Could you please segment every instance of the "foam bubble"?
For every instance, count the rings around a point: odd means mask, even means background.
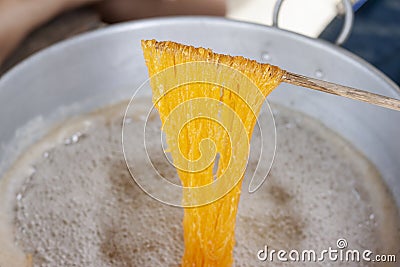
[[[132,180],[127,170],[121,151],[120,141],[122,116],[125,104],[107,108],[74,122],[75,126],[66,126],[49,135],[43,142],[52,146],[51,154],[44,157],[45,150],[35,154],[16,169],[35,167],[35,171],[27,176],[17,172],[8,174],[19,183],[3,185],[16,192],[10,202],[1,204],[15,207],[14,213],[8,214],[15,227],[15,242],[25,254],[32,254],[34,266],[178,266],[183,252],[182,210],[159,203],[142,192]],[[398,215],[393,202],[374,167],[347,143],[338,136],[310,118],[278,106],[274,106],[278,135],[278,147],[275,162],[265,184],[254,195],[243,191],[238,214],[236,233],[235,261],[237,266],[254,266],[259,264],[255,253],[266,245],[274,249],[326,249],[330,246],[334,247],[338,238],[346,237],[350,248],[355,249],[365,246],[371,250],[397,254],[399,245]],[[79,129],[79,123],[86,125],[84,138],[79,134],[64,129]],[[154,138],[160,138],[158,120],[152,120]],[[175,172],[161,169],[165,175],[174,176]],[[130,137],[131,146],[142,141]],[[80,145],[64,145],[63,140],[69,139],[71,143]],[[257,145],[260,141],[256,136],[253,141]],[[132,119],[127,123],[134,124],[136,119]],[[139,113],[131,118],[141,118]],[[4,261],[0,252],[0,264]],[[141,170],[145,175],[150,170]],[[41,150],[39,146],[31,150]]]

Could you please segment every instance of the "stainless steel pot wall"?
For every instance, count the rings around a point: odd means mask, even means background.
[[[136,88],[146,80],[147,74],[140,46],[140,39],[171,40],[211,48],[217,52],[243,56],[262,61],[266,60],[293,72],[316,77],[393,97],[400,98],[400,92],[397,86],[370,65],[346,51],[331,44],[274,28],[226,20],[221,18],[195,17],[155,19],[117,25],[83,35],[58,44],[35,55],[22,63],[3,76],[0,81],[0,162],[4,163],[12,158],[15,136],[23,137],[19,129],[33,120],[46,122],[33,136],[38,136],[52,122],[61,120],[67,116],[91,110],[124,98],[129,98]],[[271,94],[270,100],[306,113],[318,119],[330,128],[338,132],[352,143],[370,159],[379,169],[400,206],[400,112],[393,111],[309,90],[283,84]]]

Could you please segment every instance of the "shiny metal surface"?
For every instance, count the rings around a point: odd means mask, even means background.
[[[352,4],[350,0],[342,0],[343,5],[345,10],[345,18],[343,26],[341,31],[335,42],[337,45],[341,45],[347,40],[351,33],[354,21],[354,16]],[[276,2],[273,11],[273,25],[274,27],[278,27],[278,20],[280,11],[284,0],[276,0]]]
[[[212,48],[216,52],[242,56],[271,63],[293,72],[367,90],[396,98],[400,98],[400,92],[398,87],[372,66],[343,49],[331,44],[274,28],[210,17],[182,17],[178,18],[152,19],[117,25],[83,35],[58,44],[35,55],[17,66],[0,79],[0,160],[3,164],[3,169],[18,151],[14,143],[16,132],[19,139],[28,138],[18,129],[33,121],[41,121],[42,126],[28,136],[37,138],[49,125],[66,117],[88,111],[122,99],[129,98],[136,88],[146,80],[147,74],[140,46],[140,39],[171,40],[193,45]],[[270,100],[303,112],[317,118],[330,128],[338,132],[367,156],[379,169],[400,206],[400,113],[366,104],[298,87],[283,84],[270,95]]]

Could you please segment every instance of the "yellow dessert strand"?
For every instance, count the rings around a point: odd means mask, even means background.
[[[248,59],[217,54],[208,49],[196,48],[171,42],[160,42],[150,40],[141,42],[150,77],[157,76],[151,83],[153,94],[153,102],[159,113],[167,139],[168,146],[183,186],[189,188],[201,188],[197,190],[188,190],[183,193],[183,201],[185,208],[183,222],[185,249],[181,266],[231,266],[233,262],[233,250],[235,242],[234,231],[242,178],[242,171],[247,163],[248,145],[260,108],[266,97],[281,81],[283,73],[279,68],[266,64],[261,64]],[[213,174],[213,163],[217,152],[220,156],[216,175]],[[239,172],[239,178],[225,180],[220,177],[233,176]],[[221,189],[232,188],[227,194],[221,195]],[[209,203],[205,200],[214,198],[209,204],[196,206],[195,203]],[[203,78],[198,83],[192,80],[199,77]],[[192,114],[196,114],[197,118],[191,121]],[[255,92],[248,80],[256,86]],[[165,75],[156,75],[165,72]]]

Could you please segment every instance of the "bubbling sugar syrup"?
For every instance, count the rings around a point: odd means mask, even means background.
[[[127,103],[121,103],[69,121],[50,132],[47,136],[27,150],[0,181],[0,266],[26,266],[31,261],[36,266],[178,266],[183,253],[182,209],[168,206],[158,202],[146,195],[132,180],[125,164],[121,148],[121,123]],[[265,184],[255,194],[248,194],[246,182],[243,187],[236,228],[235,266],[269,266],[257,259],[257,252],[267,246],[271,249],[296,250],[312,249],[318,251],[331,247],[336,248],[336,241],[340,238],[345,238],[350,249],[369,249],[375,253],[398,254],[400,245],[398,212],[391,195],[374,166],[350,144],[312,118],[277,105],[273,105],[277,128],[277,149],[275,161]],[[175,170],[171,166],[163,164],[161,156],[154,159],[162,175],[177,179]],[[124,123],[135,124],[145,118],[144,114],[129,115]],[[324,266],[328,263],[298,262],[296,266]],[[160,129],[157,117],[152,117],[149,122],[154,129]],[[128,145],[134,146],[143,141],[131,137]],[[252,142],[257,147],[260,142],[256,129]],[[250,161],[248,171],[254,170],[257,162]],[[142,169],[143,175],[153,175],[153,170]],[[356,262],[347,262],[345,266],[361,266]],[[274,261],[271,265],[277,266],[289,264]],[[143,112],[151,101],[143,101]],[[328,262],[333,266],[344,266],[339,262]],[[154,138],[159,138],[160,133],[154,130]],[[371,263],[362,263],[366,266],[375,266]]]

